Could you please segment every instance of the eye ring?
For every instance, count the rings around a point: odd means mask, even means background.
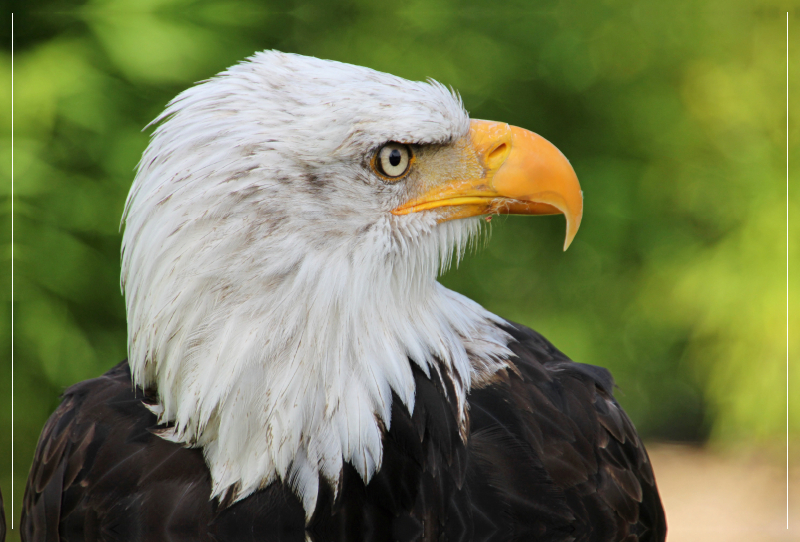
[[[376,153],[372,161],[373,169],[381,176],[389,181],[394,182],[405,176],[414,160],[414,157],[409,146],[401,143],[393,142],[389,142],[381,147]]]

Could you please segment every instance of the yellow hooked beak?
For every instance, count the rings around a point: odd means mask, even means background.
[[[441,216],[442,221],[488,214],[519,214],[536,215],[565,214],[567,227],[564,251],[570,245],[580,226],[583,208],[583,197],[577,177],[569,162],[559,150],[544,138],[532,132],[503,123],[472,119],[470,133],[471,145],[484,171],[483,177],[451,181],[438,186],[394,209],[392,214],[403,215],[430,209],[449,207]]]

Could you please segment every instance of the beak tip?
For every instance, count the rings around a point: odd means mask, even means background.
[[[582,219],[582,209],[581,212],[578,216],[573,218],[569,215],[565,213],[567,223],[566,234],[563,250],[566,251],[572,243],[578,232]]]

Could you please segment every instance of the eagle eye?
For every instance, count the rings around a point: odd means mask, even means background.
[[[406,174],[409,168],[413,158],[410,148],[406,145],[394,142],[390,142],[379,149],[373,164],[379,174],[391,180],[396,180]]]

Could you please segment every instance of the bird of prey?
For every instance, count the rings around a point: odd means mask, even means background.
[[[551,144],[532,132],[500,122],[471,120],[457,94],[435,81],[417,82],[347,64],[272,51],[262,52],[179,94],[166,108],[142,158],[125,207],[121,281],[127,308],[129,358],[98,378],[72,385],[42,431],[27,484],[22,522],[23,540],[170,541],[663,541],[666,523],[648,456],[634,426],[613,397],[613,379],[605,369],[573,362],[535,331],[503,319],[436,281],[439,273],[473,241],[485,218],[498,214],[564,214],[567,225],[565,249],[578,231],[583,209],[583,195],[570,162]]]

